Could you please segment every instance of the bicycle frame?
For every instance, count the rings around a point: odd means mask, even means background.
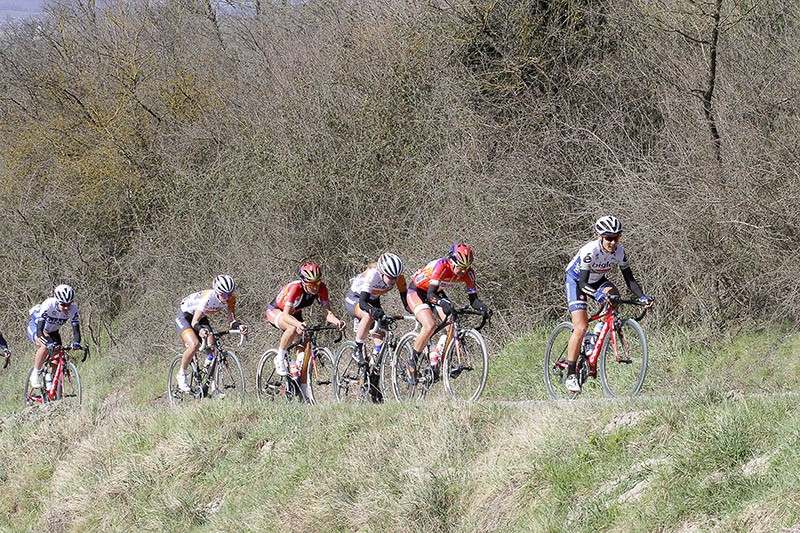
[[[619,304],[623,304],[642,305],[638,300],[628,300],[613,298],[610,304],[604,306],[594,315],[589,318],[588,323],[592,323],[596,320],[600,320],[604,323],[596,339],[592,350],[590,354],[584,354],[589,365],[590,375],[596,375],[597,366],[597,362],[603,347],[608,337],[610,331],[612,345],[611,346],[616,360],[620,361],[616,323],[619,318],[618,315]],[[639,321],[647,314],[646,307],[634,320]],[[583,352],[583,345],[581,349]]]
[[[48,353],[42,368],[46,369],[50,367],[54,367],[52,374],[52,380],[49,387],[42,387],[43,396],[35,396],[28,394],[26,400],[30,402],[43,403],[60,399],[59,390],[63,391],[62,386],[62,382],[68,378],[71,385],[73,381],[72,375],[68,376],[66,369],[69,362],[69,358],[68,354],[73,348],[69,346],[60,346]],[[81,347],[84,352],[83,360],[86,360],[87,348]],[[79,377],[75,379],[79,380]],[[78,395],[80,396],[80,390]]]

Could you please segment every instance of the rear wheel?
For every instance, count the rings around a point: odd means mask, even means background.
[[[203,396],[202,388],[195,378],[195,373],[191,366],[186,370],[187,378],[187,382],[191,390],[190,392],[182,392],[178,386],[177,375],[181,367],[182,355],[177,355],[171,362],[168,373],[167,386],[167,392],[170,405],[180,405],[185,402],[199,401]]]
[[[56,399],[58,399],[76,405],[80,405],[82,401],[82,388],[80,376],[76,365],[69,361],[64,367],[64,372],[56,389]]]
[[[646,375],[648,358],[646,337],[641,327],[634,319],[621,318],[616,320],[616,345],[612,335],[607,335],[598,360],[598,370],[600,374],[604,391],[610,397],[635,397],[641,389]]]
[[[274,359],[277,354],[277,350],[271,349],[262,355],[258,365],[256,381],[257,381],[257,394],[259,399],[263,401],[274,401],[278,400],[286,402],[291,402],[299,392],[297,389],[297,384],[285,376],[281,376],[276,373],[274,365]]]
[[[31,367],[25,378],[23,386],[23,394],[22,398],[25,405],[28,406],[35,405],[42,402],[43,400],[46,401],[46,394],[44,394],[44,390],[39,388],[32,389],[30,385],[30,380],[31,374],[35,370]]]
[[[333,354],[328,348],[322,347],[316,347],[315,356],[309,361],[306,380],[307,380],[307,392],[309,403],[315,404],[320,403],[324,404],[329,403],[334,403],[336,400],[336,392],[334,389],[336,368]]]
[[[356,344],[352,341],[345,341],[337,352],[336,358],[335,387],[336,397],[339,402],[348,403],[363,403],[367,396],[369,384],[366,378],[366,373],[363,367],[359,367],[353,359],[352,354]]]
[[[553,399],[570,399],[576,395],[568,392],[565,386],[565,382],[567,374],[567,354],[568,344],[573,332],[573,325],[569,322],[564,322],[557,325],[551,334],[549,338],[545,352],[544,363],[544,378],[546,387],[549,394]]]
[[[472,329],[461,331],[458,342],[451,342],[443,361],[442,371],[445,388],[452,399],[467,401],[476,401],[481,395],[486,385],[488,374],[488,351],[483,337],[476,331]]]
[[[245,382],[242,368],[237,356],[231,351],[224,351],[224,357],[217,361],[214,373],[214,378],[211,384],[209,395],[215,399],[223,399],[227,401],[238,402],[243,404],[245,400]]]

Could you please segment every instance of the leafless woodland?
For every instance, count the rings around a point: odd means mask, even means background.
[[[304,259],[321,263],[338,311],[348,279],[386,249],[400,254],[410,271],[445,253],[454,241],[464,239],[475,249],[481,297],[499,311],[496,332],[511,336],[564,316],[563,269],[601,214],[616,214],[626,226],[623,241],[641,285],[659,300],[657,318],[665,324],[727,327],[796,319],[800,313],[796,262],[800,253],[798,95],[800,87],[799,5],[788,0],[663,0],[639,2],[616,0],[417,0],[242,1],[177,0],[56,0],[47,4],[43,19],[5,26],[0,43],[0,219],[3,229],[0,324],[11,338],[21,337],[29,306],[45,297],[56,283],[71,282],[94,335],[171,335],[170,322],[180,297],[209,285],[213,275],[228,272],[239,281],[240,316],[259,325],[266,304]]]

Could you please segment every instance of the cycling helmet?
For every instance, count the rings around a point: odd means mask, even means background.
[[[604,216],[597,220],[594,226],[595,233],[599,235],[612,236],[616,236],[621,234],[623,228],[621,223],[615,216]]]
[[[69,304],[73,302],[74,296],[74,291],[72,287],[65,284],[61,284],[55,288],[53,295],[56,299],[59,304]]]
[[[392,278],[397,278],[404,271],[404,266],[401,260],[397,255],[390,253],[385,253],[380,256],[377,261],[377,269],[382,274]]]
[[[225,275],[220,275],[215,277],[213,281],[213,288],[217,294],[226,293],[230,293],[234,292],[236,285],[235,281],[231,276]]]
[[[449,255],[450,258],[457,267],[468,269],[472,265],[473,259],[473,252],[466,244],[460,243],[452,245]]]
[[[303,282],[309,283],[313,283],[320,280],[321,276],[321,271],[320,267],[313,263],[307,262],[302,265],[299,270],[299,274],[300,278]]]

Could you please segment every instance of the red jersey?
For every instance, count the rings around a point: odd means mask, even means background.
[[[426,292],[430,286],[445,288],[460,283],[466,284],[467,293],[472,294],[477,293],[476,276],[472,267],[460,274],[456,273],[449,258],[442,258],[430,262],[425,266],[413,274],[412,279],[413,286]]]
[[[269,306],[283,310],[287,307],[291,307],[295,310],[299,310],[309,306],[318,298],[321,304],[326,310],[330,307],[328,290],[325,284],[321,283],[319,292],[316,295],[307,293],[302,289],[302,280],[296,280],[285,285],[271,303]]]

